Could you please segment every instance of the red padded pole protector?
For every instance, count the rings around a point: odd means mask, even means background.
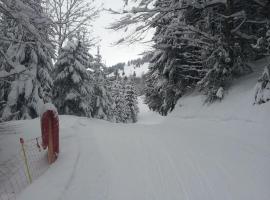
[[[53,152],[52,152],[54,156],[53,161],[56,159],[59,153],[59,119],[58,115],[55,111],[51,110],[47,110],[41,117],[41,123],[42,141],[42,145],[45,150],[47,148],[49,144],[49,140],[52,140],[52,148],[51,146]],[[48,138],[50,137],[50,134],[52,138]]]

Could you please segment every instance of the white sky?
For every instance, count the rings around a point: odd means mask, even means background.
[[[125,62],[132,59],[139,57],[139,54],[146,50],[147,50],[148,46],[140,43],[136,44],[128,45],[113,46],[112,44],[117,41],[123,36],[123,32],[110,30],[105,28],[118,17],[107,12],[101,12],[99,17],[94,23],[93,30],[95,35],[101,39],[100,45],[100,49],[103,60],[108,67],[119,62]],[[96,0],[98,4],[104,3],[104,8],[111,8],[115,10],[121,9],[124,5],[123,0]],[[96,54],[96,50],[94,48],[91,53]]]

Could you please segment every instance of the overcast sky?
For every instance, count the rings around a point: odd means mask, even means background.
[[[101,54],[103,57],[103,61],[109,66],[110,66],[119,62],[125,62],[132,59],[139,57],[139,54],[148,49],[147,45],[139,44],[129,45],[113,46],[112,44],[118,40],[123,36],[123,32],[116,32],[105,28],[111,23],[118,17],[107,12],[101,12],[99,18],[94,22],[94,26],[93,28],[94,34],[100,38],[101,39],[100,46]],[[123,6],[123,0],[97,0],[99,4],[100,3],[103,2],[105,8],[111,8],[115,10],[120,10]],[[93,52],[91,53],[96,53],[96,50]]]

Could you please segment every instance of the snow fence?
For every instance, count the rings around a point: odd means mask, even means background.
[[[42,139],[43,138],[39,137],[24,141],[22,138],[17,144],[21,146],[21,150],[9,160],[3,163],[0,163],[0,200],[12,200],[16,199],[16,196],[34,180],[43,174],[49,167],[47,156],[47,150],[45,150],[41,147]]]

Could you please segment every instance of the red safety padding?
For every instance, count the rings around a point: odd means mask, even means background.
[[[42,141],[42,146],[45,150],[48,146],[49,140],[49,123],[51,123],[51,127],[53,146],[53,151],[55,156],[57,156],[59,153],[59,119],[58,115],[55,111],[51,110],[49,110],[44,113],[43,114],[41,118],[41,123]]]

